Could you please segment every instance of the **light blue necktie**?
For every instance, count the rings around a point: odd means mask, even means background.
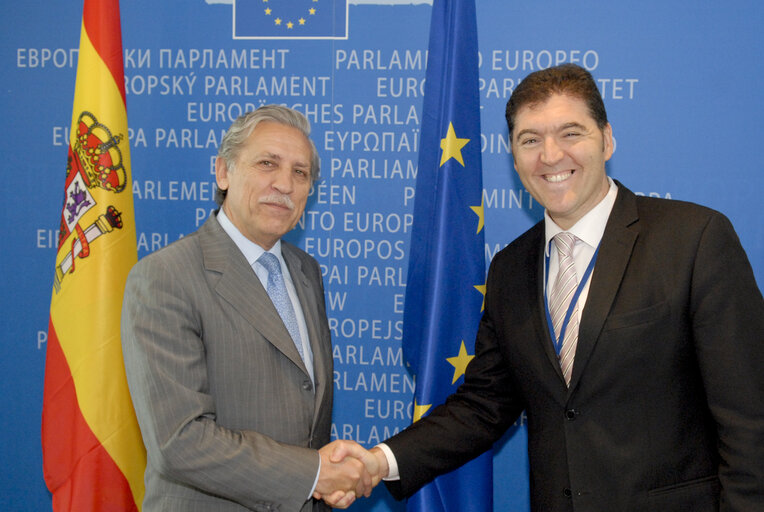
[[[268,281],[267,292],[271,299],[288,331],[300,355],[304,362],[304,356],[301,338],[295,312],[287,291],[283,277],[280,263],[277,257],[269,252],[264,252],[257,261],[261,264],[268,270]]]

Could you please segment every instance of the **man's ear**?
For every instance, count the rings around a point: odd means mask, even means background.
[[[609,160],[613,154],[614,150],[614,145],[611,124],[607,123],[603,130],[603,143],[605,155],[605,161]]]
[[[218,156],[215,162],[215,172],[217,185],[220,190],[227,190],[229,186],[228,175],[229,171],[225,162],[225,159]]]
[[[510,151],[512,159],[513,167],[516,172],[517,172],[517,161],[515,155],[513,144],[510,143]]]

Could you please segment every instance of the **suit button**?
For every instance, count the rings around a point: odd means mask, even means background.
[[[571,421],[573,421],[579,413],[574,409],[570,409],[565,411],[565,416],[566,420]]]
[[[310,381],[311,380],[305,380],[302,385],[303,389],[307,391],[311,391],[312,389],[312,385]]]
[[[567,488],[564,488],[563,491],[563,495],[567,498],[571,498],[573,493],[572,493],[571,489]]]

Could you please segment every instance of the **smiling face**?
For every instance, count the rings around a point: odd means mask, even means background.
[[[227,216],[242,234],[265,249],[270,249],[282,236],[293,228],[303,213],[311,185],[311,146],[304,134],[297,128],[271,121],[259,122],[238,152],[233,170],[227,167],[223,158],[218,158],[216,162],[216,180],[219,188],[228,190],[222,206]]]
[[[551,218],[563,229],[568,229],[602,200],[607,193],[609,186],[605,171],[605,163],[613,154],[612,128],[607,123],[603,130],[598,127],[585,102],[577,97],[564,94],[554,94],[541,104],[531,104],[520,108],[516,115],[512,139],[512,150],[515,168],[524,186],[539,203],[546,208]]]

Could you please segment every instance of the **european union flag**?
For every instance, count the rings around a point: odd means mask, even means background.
[[[348,39],[348,15],[347,0],[234,0],[233,12],[234,20],[234,39]]]
[[[431,406],[443,403],[463,380],[465,368],[474,355],[474,345],[485,293],[485,248],[483,226],[481,143],[477,30],[474,0],[434,0],[432,12],[415,202],[403,328],[403,351],[416,377],[414,422],[425,415]],[[441,476],[418,492],[408,503],[408,511],[434,512],[492,511],[492,453],[486,453],[449,474]]]

